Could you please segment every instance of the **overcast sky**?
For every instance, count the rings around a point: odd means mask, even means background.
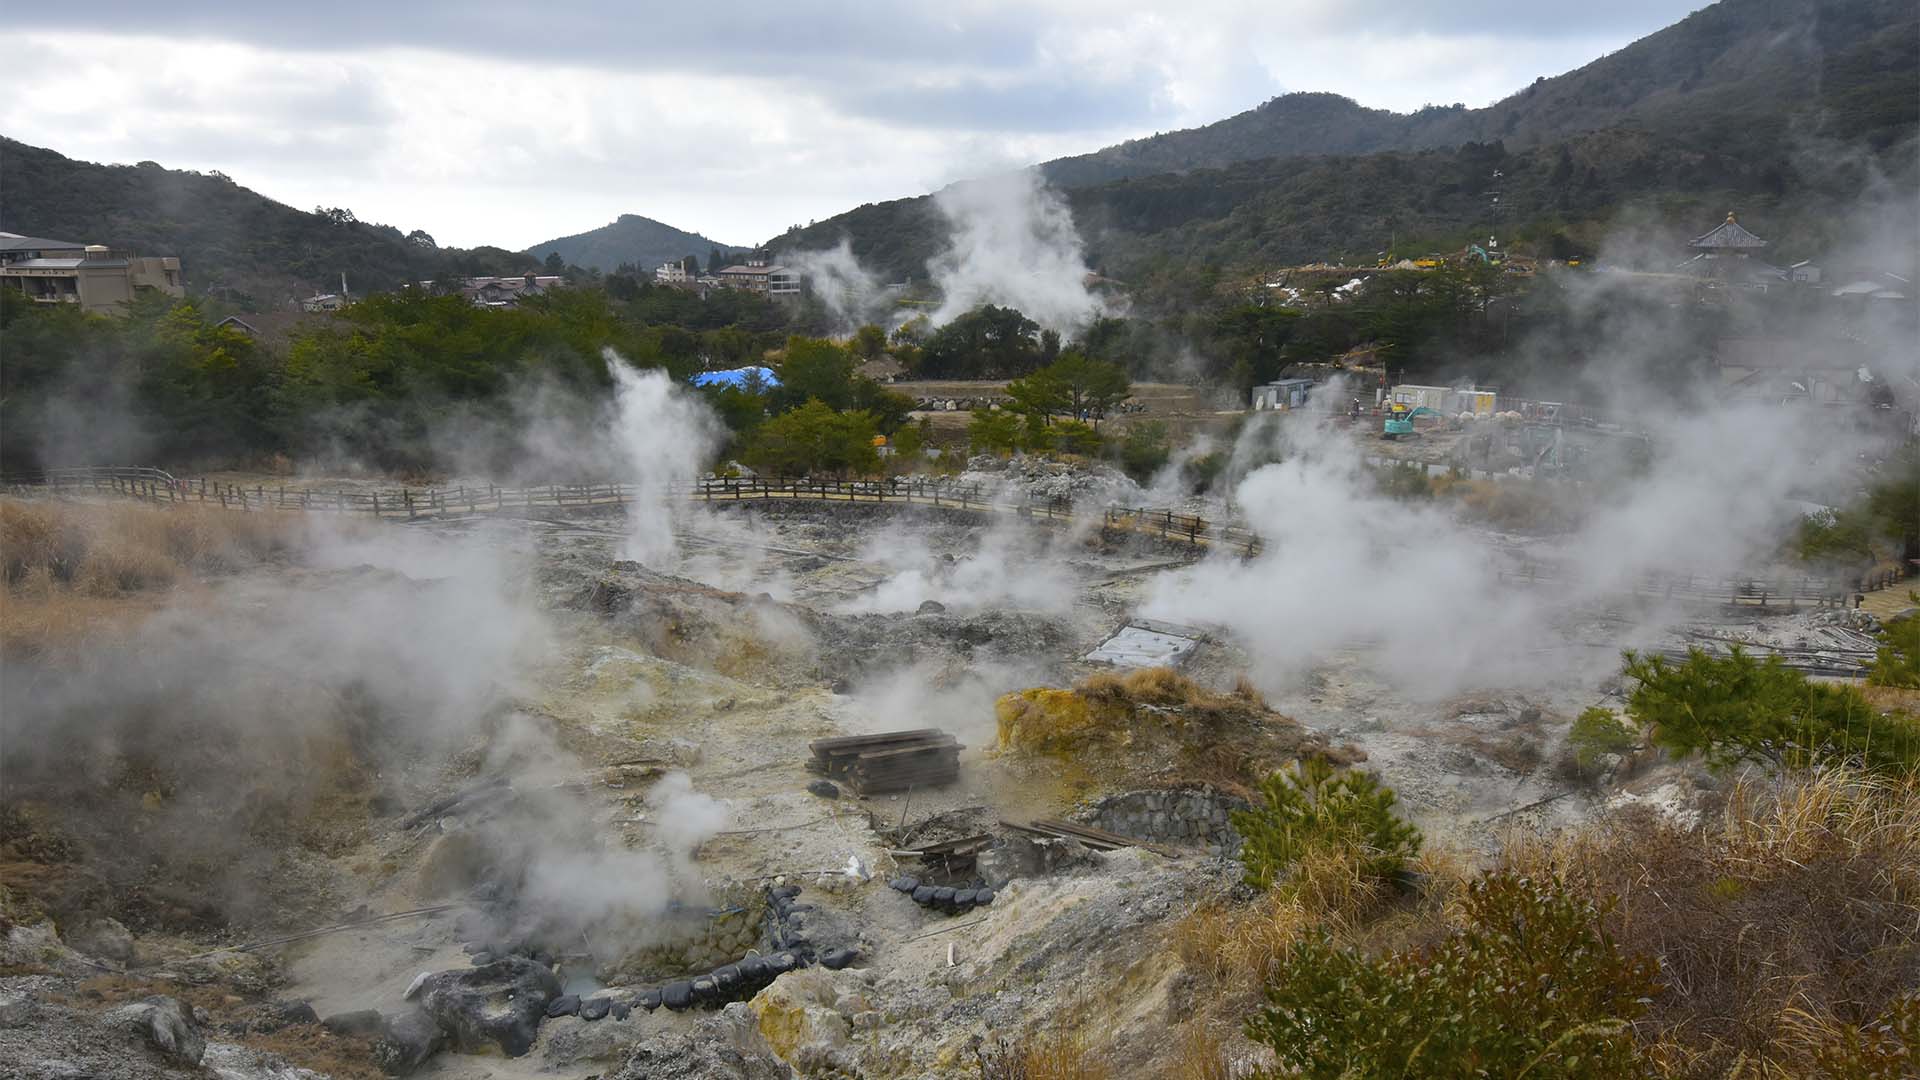
[[[1220,119],[1290,90],[1333,90],[1371,106],[1407,110],[1427,103],[1485,105],[1542,76],[1569,70],[1679,19],[1697,4],[1668,0],[1494,2],[1490,0],[1271,0],[1245,3],[1048,0],[907,5],[835,3],[645,5],[599,0],[532,3],[335,0],[296,7],[257,0],[169,4],[92,0],[86,3],[6,3],[0,10],[11,74],[0,107],[0,133],[80,159],[218,171],[294,207],[346,206],[368,221],[429,230],[442,245],[519,247],[600,226],[627,211],[733,243],[749,244],[862,203],[922,193],[956,179]]]

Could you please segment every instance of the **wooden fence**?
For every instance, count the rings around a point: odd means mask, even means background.
[[[97,468],[50,471],[10,482],[35,488],[132,498],[161,503],[194,503],[239,510],[275,510],[359,514],[389,519],[414,520],[613,508],[666,495],[699,502],[812,501],[919,505],[1071,522],[1077,518],[1069,500],[1001,500],[986,488],[949,479],[899,478],[878,481],[744,478],[712,478],[654,486],[612,482],[504,488],[495,485],[373,490],[322,490],[257,484],[251,488],[205,480],[184,480],[151,468]],[[1647,575],[1632,585],[1635,595],[1743,606],[1847,606],[1855,592],[1890,586],[1906,575],[1882,569],[1859,581],[1803,577],[1780,578]],[[1263,551],[1261,538],[1246,528],[1162,509],[1109,507],[1102,512],[1101,526],[1201,547],[1230,549],[1250,557]],[[1501,584],[1569,587],[1580,576],[1544,564],[1528,564],[1498,572]]]
[[[1849,607],[1854,594],[1869,587],[1865,581],[1856,583],[1846,579],[1799,576],[1768,578],[1749,576],[1715,577],[1673,574],[1646,574],[1633,581],[1630,590],[1634,595],[1667,600],[1724,603],[1731,606]],[[1497,572],[1499,580],[1506,584],[1562,588],[1578,584],[1578,574],[1567,575],[1555,568],[1532,563]]]

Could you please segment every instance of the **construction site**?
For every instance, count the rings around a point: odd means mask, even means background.
[[[1389,501],[1360,482],[1380,441],[1332,416],[1292,415],[1277,464],[1252,461],[1231,494],[1168,508],[1079,464],[1036,469],[982,459],[961,476],[809,484],[637,472],[600,484],[505,488],[479,481],[407,489],[362,481],[193,481],[148,469],[41,476],[7,494],[7,771],[0,831],[0,1075],[26,1077],[779,1077],[1248,1076],[1274,1064],[1241,1024],[1259,985],[1233,967],[1266,908],[1241,828],[1282,769],[1307,761],[1375,777],[1430,851],[1412,881],[1460,880],[1516,843],[1628,814],[1697,823],[1742,794],[1744,780],[1629,739],[1592,756],[1569,739],[1578,717],[1625,710],[1621,657],[1757,654],[1822,680],[1863,681],[1906,594],[1892,574],[1842,580],[1766,563],[1676,559],[1668,531],[1645,554],[1624,550],[1655,531],[1753,524],[1703,496],[1696,473],[1657,474],[1577,533],[1481,523]],[[1087,1053],[1106,1071],[1042,1073],[1034,1061]],[[1393,902],[1438,920],[1443,898]]]

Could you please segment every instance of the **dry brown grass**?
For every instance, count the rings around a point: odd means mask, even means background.
[[[236,512],[192,506],[152,506],[140,504],[100,504],[0,499],[0,555],[7,585],[16,586],[38,577],[96,595],[162,588],[192,575],[228,572],[280,558],[290,549],[305,521],[297,516],[270,512]]]
[[[1005,1040],[980,1047],[977,1054],[982,1080],[1112,1080],[1116,1075],[1104,1059],[1091,1050],[1085,1035],[1077,1031],[1036,1033],[1016,1042]]]
[[[1400,947],[1437,940],[1452,920],[1454,901],[1467,877],[1466,867],[1446,852],[1424,851],[1415,864],[1425,886],[1414,895],[1400,896],[1376,877],[1362,873],[1355,852],[1321,850],[1304,857],[1289,874],[1286,888],[1267,890],[1246,904],[1206,903],[1172,927],[1172,946],[1189,971],[1198,975],[1214,995],[1245,1005],[1252,1000],[1287,952],[1307,935],[1323,931],[1352,944],[1373,948]]]
[[[1304,756],[1323,756],[1337,764],[1350,764],[1356,755],[1329,746],[1324,736],[1311,732],[1274,710],[1244,680],[1230,692],[1214,691],[1166,667],[1093,674],[1069,689],[1038,687],[1001,696],[995,707],[999,749],[1051,755],[1064,762],[1088,763],[1098,759],[1115,771],[1108,779],[1118,784],[1121,773],[1140,771],[1153,772],[1161,783],[1169,782],[1167,763],[1175,763],[1178,783],[1202,782],[1244,797],[1268,773]]]
[[[1559,874],[1582,894],[1621,898],[1606,920],[1616,941],[1659,958],[1664,989],[1653,1002],[1647,1024],[1657,1035],[1655,1058],[1669,1076],[1811,1075],[1809,1030],[1867,1025],[1920,983],[1920,782],[1831,770],[1775,782],[1737,784],[1719,815],[1693,829],[1647,813],[1624,814],[1589,827],[1509,845],[1502,862],[1525,873]]]
[[[284,558],[302,533],[306,523],[295,515],[139,504],[95,504],[39,500],[0,499],[0,567],[4,568],[5,589],[0,591],[0,649],[14,657],[112,639],[133,627],[159,606],[162,598],[204,577],[233,572]]]
[[[1181,1028],[1179,1058],[1170,1075],[1173,1080],[1236,1080],[1234,1070],[1229,1061],[1226,1046],[1210,1027],[1201,1022],[1190,1022]]]

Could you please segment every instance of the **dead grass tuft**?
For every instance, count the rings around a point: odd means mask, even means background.
[[[1031,1035],[1017,1042],[1006,1040],[980,1046],[977,1052],[981,1080],[1110,1080],[1115,1074],[1103,1059],[1091,1051],[1084,1035],[1076,1031]]]
[[[267,512],[237,512],[190,506],[162,506],[0,499],[0,561],[7,587],[0,594],[0,648],[17,657],[117,637],[158,607],[158,595],[206,576],[228,573],[280,559],[292,548],[306,524],[296,516]]]
[[[304,522],[296,516],[267,512],[237,512],[190,506],[152,506],[140,504],[97,504],[0,499],[0,543],[6,583],[14,587],[37,577],[98,595],[161,588],[192,575],[228,572],[280,558],[290,549]]]
[[[1621,898],[1605,923],[1616,942],[1659,958],[1664,989],[1654,1000],[1647,1021],[1662,1036],[1655,1053],[1669,1076],[1723,1076],[1740,1067],[1810,1076],[1808,1040],[1791,1033],[1833,1023],[1854,1029],[1873,1021],[1920,981],[1920,780],[1881,778],[1849,771],[1825,770],[1780,780],[1736,783],[1719,815],[1691,829],[1648,812],[1624,813],[1586,828],[1509,844],[1503,864],[1528,874],[1559,874],[1585,896]]]
[[[1375,877],[1362,873],[1357,852],[1315,849],[1297,862],[1283,888],[1266,890],[1244,905],[1217,901],[1200,905],[1172,927],[1171,945],[1184,964],[1217,994],[1243,1003],[1250,1002],[1290,949],[1306,937],[1323,929],[1342,941],[1374,947],[1401,947],[1428,942],[1442,937],[1468,871],[1445,853],[1423,853],[1416,862],[1423,887],[1417,895],[1403,896]]]
[[[1219,693],[1165,667],[1093,674],[1070,689],[1039,687],[1004,695],[996,703],[999,748],[1081,759],[1104,752],[1118,752],[1134,763],[1147,762],[1162,774],[1167,761],[1177,762],[1183,781],[1197,780],[1237,794],[1247,795],[1260,778],[1290,761],[1309,755],[1321,755],[1338,764],[1350,763],[1355,755],[1329,747],[1325,740],[1271,709],[1254,688],[1244,682],[1231,692]]]
[[[1193,1021],[1181,1027],[1179,1058],[1171,1075],[1174,1080],[1236,1080],[1236,1075],[1224,1043],[1205,1022]]]

